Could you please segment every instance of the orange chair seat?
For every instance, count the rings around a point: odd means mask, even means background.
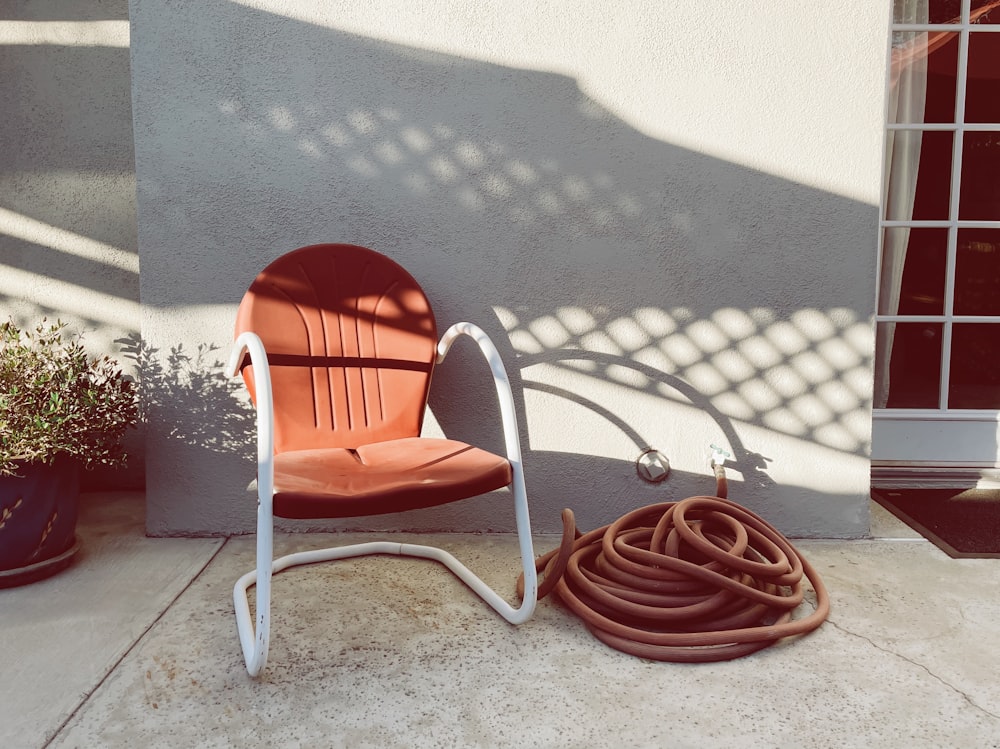
[[[339,518],[390,513],[442,504],[492,491],[509,485],[512,480],[511,466],[507,459],[461,442],[445,439],[410,437],[360,446],[356,449],[328,448],[289,451],[276,454],[274,460],[274,514],[287,518]]]

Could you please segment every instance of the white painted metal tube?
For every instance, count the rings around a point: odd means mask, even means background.
[[[521,623],[530,618],[537,602],[537,577],[534,564],[534,555],[524,477],[517,418],[509,378],[499,353],[489,336],[480,327],[468,322],[461,322],[453,325],[444,333],[438,345],[437,364],[443,362],[452,345],[459,336],[465,335],[474,339],[488,363],[493,375],[500,406],[507,456],[512,468],[513,477],[511,487],[515,503],[515,512],[524,578],[524,594],[521,606],[514,610],[504,601],[502,607],[482,593],[478,587],[449,565],[452,570],[475,590],[503,616],[512,623]]]
[[[273,549],[274,426],[272,388],[267,354],[262,341],[258,335],[248,330],[238,335],[228,363],[229,376],[237,375],[245,352],[249,353],[254,372],[257,425],[257,488],[258,492],[256,570],[240,578],[234,587],[233,594],[238,631],[246,665],[251,676],[257,676],[266,665],[269,645],[270,623],[270,601]],[[251,621],[247,592],[252,581],[256,586],[256,628]]]
[[[266,665],[269,647],[271,576],[294,566],[375,554],[421,557],[440,562],[511,624],[521,624],[532,616],[537,602],[537,580],[515,407],[508,378],[498,351],[484,331],[469,323],[460,323],[449,328],[439,344],[437,362],[443,361],[453,342],[461,335],[468,335],[477,342],[492,371],[500,404],[507,456],[512,468],[512,490],[524,579],[524,595],[520,606],[516,609],[450,553],[436,547],[385,541],[377,541],[338,547],[298,552],[273,559],[274,420],[271,383],[265,348],[259,337],[250,331],[238,336],[228,364],[229,376],[237,374],[245,352],[249,353],[254,372],[257,411],[258,473],[257,568],[239,578],[232,591],[239,635],[248,674],[258,676]],[[250,612],[248,589],[256,585],[256,627]]]

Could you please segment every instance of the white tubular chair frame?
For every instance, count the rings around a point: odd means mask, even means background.
[[[259,676],[267,664],[270,633],[271,577],[289,567],[375,554],[419,557],[439,562],[445,566],[511,624],[522,624],[532,616],[537,602],[537,581],[516,414],[509,380],[498,351],[485,332],[472,323],[456,323],[444,333],[438,345],[436,363],[443,362],[454,341],[464,334],[474,339],[491,368],[499,400],[507,457],[512,469],[511,491],[513,495],[519,546],[524,578],[524,592],[521,604],[516,609],[450,553],[435,547],[394,542],[378,541],[294,553],[275,559],[273,555],[274,433],[273,395],[266,351],[260,337],[248,330],[236,339],[228,365],[228,376],[238,375],[245,353],[249,354],[254,371],[257,419],[257,490],[258,494],[256,568],[239,578],[232,591],[238,631],[247,671],[253,677]],[[251,615],[248,593],[250,586],[256,586],[256,623]]]

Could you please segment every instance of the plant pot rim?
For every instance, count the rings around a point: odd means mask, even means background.
[[[51,576],[69,566],[80,548],[79,539],[74,535],[71,545],[67,550],[56,556],[33,564],[11,569],[0,570],[0,589],[25,585]]]

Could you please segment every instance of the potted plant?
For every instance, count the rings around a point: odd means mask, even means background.
[[[64,337],[65,323],[44,321],[33,330],[21,330],[11,319],[0,326],[0,587],[21,584],[52,574],[69,564],[78,547],[75,532],[79,494],[79,469],[100,465],[121,466],[126,458],[123,442],[124,433],[138,423],[137,386],[110,357],[90,357],[78,337]]]

